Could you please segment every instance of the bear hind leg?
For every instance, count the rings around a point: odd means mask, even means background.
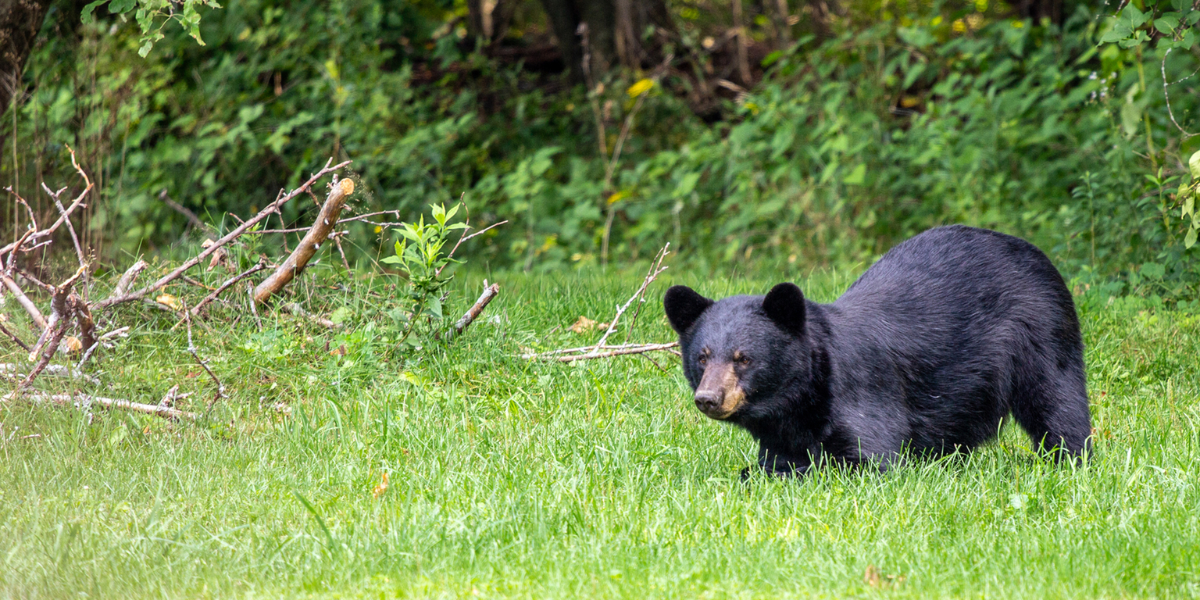
[[[1036,448],[1060,458],[1064,455],[1075,458],[1090,450],[1091,425],[1084,376],[1066,369],[1051,376],[1044,375],[1033,379],[1026,385],[1018,385],[1011,403],[1013,416],[1030,437]]]

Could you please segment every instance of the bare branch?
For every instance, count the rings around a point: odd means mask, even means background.
[[[192,316],[198,316],[201,310],[209,303],[216,299],[220,294],[233,285],[251,275],[265,269],[266,265],[265,259],[261,259],[258,263],[242,273],[237,275],[223,283],[211,293],[200,301],[196,306],[191,309]]]
[[[486,288],[478,299],[474,304],[453,326],[452,333],[448,331],[447,342],[462,334],[467,327],[478,317],[499,292],[499,284],[493,284]]]
[[[612,333],[616,331],[619,320],[633,302],[643,296],[649,284],[653,282],[657,277],[660,274],[668,268],[660,264],[669,252],[669,243],[668,242],[656,257],[656,262],[652,263],[651,270],[648,272],[641,285],[632,297],[623,305],[617,308],[617,312],[611,322],[609,327],[605,332],[595,347],[598,350]]]
[[[77,235],[63,205],[60,200],[60,196],[67,188],[62,188],[56,192],[53,191],[42,181],[42,188],[52,199],[60,215],[64,217],[66,225],[72,239],[77,254],[77,258],[80,266],[86,265],[84,254]]]
[[[198,217],[196,213],[171,199],[165,187],[158,196],[159,200],[178,213],[184,216],[192,227],[198,230],[204,231],[209,228]]]
[[[195,360],[207,373],[214,382],[216,386],[216,391],[214,396],[207,406],[205,411],[210,410],[215,403],[222,398],[226,397],[224,393],[224,386],[208,366],[206,362],[199,357],[193,342],[190,312],[184,303],[183,313],[187,327],[188,350]]]
[[[643,344],[621,349],[598,353],[593,353],[547,357],[537,356],[534,358],[540,358],[551,359],[565,363],[583,360],[606,358],[624,355],[639,354],[649,352],[669,350],[678,346],[678,342],[671,342],[662,344]]]
[[[81,169],[76,161],[74,151],[68,146],[71,156],[73,166],[84,180],[86,184],[85,189],[81,192],[67,209],[60,212],[60,217],[50,227],[35,232],[29,237],[29,241],[36,243],[42,239],[48,237],[57,230],[76,208],[82,205],[82,201],[93,188],[93,184],[87,176],[85,172]],[[0,248],[0,256],[11,251],[15,252],[20,246],[24,239],[18,241]]]
[[[278,292],[291,281],[299,270],[306,266],[333,229],[341,212],[347,197],[354,191],[354,181],[348,178],[333,183],[332,188],[312,227],[301,241],[298,246],[276,270],[256,287],[254,294],[255,303],[264,303],[274,294]]]
[[[98,405],[106,409],[121,409],[150,414],[170,419],[186,418],[192,420],[196,420],[198,415],[166,406],[137,403],[121,399],[114,399],[83,394],[75,396],[63,394],[51,394],[39,392],[25,394],[26,399],[32,402],[48,402],[63,406],[69,406],[74,405],[84,409],[94,405]],[[2,401],[10,402],[18,397],[17,391],[0,397]]]
[[[26,352],[30,352],[31,348],[14,333],[5,327],[4,328],[3,322],[0,322],[0,333],[4,334]]]
[[[197,264],[223,246],[241,235],[247,230],[273,213],[282,205],[301,194],[322,177],[348,165],[353,161],[346,161],[330,167],[331,158],[324,168],[293,191],[280,197],[258,213],[218,240],[199,254],[151,284],[139,290],[125,294],[119,297],[111,297],[95,304],[92,308],[105,308],[114,304],[137,300],[160,289]]]
[[[127,294],[129,288],[134,282],[140,273],[149,266],[144,260],[138,260],[122,275],[109,297],[109,299],[118,298]]]
[[[15,281],[6,274],[0,272],[0,282],[5,285],[30,317],[39,328],[45,330],[47,326],[47,321],[45,317],[37,307],[24,293]]]

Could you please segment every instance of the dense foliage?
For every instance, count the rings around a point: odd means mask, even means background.
[[[143,61],[138,27],[101,15],[71,35],[50,35],[26,70],[31,94],[5,121],[6,153],[0,171],[29,196],[35,180],[62,170],[65,143],[75,144],[98,175],[103,201],[90,209],[91,236],[127,250],[173,241],[187,222],[156,199],[163,192],[214,222],[261,205],[332,155],[352,159],[361,183],[360,211],[398,208],[414,217],[427,205],[465,198],[474,225],[511,220],[472,250],[494,264],[537,268],[599,261],[611,209],[611,260],[643,257],[669,240],[695,260],[726,261],[761,256],[802,265],[868,259],[904,237],[933,225],[958,222],[1027,235],[1081,280],[1184,300],[1195,299],[1200,250],[1185,248],[1194,214],[1182,217],[1188,158],[1199,145],[1172,124],[1158,70],[1170,80],[1173,117],[1185,130],[1197,129],[1196,56],[1188,10],[1181,5],[1172,33],[1144,34],[1162,11],[1139,3],[1146,16],[1134,26],[1128,7],[1116,17],[1079,6],[1061,25],[1010,18],[996,6],[905,3],[874,20],[876,5],[852,5],[836,37],[822,43],[810,36],[762,61],[765,77],[756,87],[724,102],[720,120],[710,124],[695,115],[682,96],[695,82],[683,62],[647,92],[642,73],[611,71],[593,91],[562,85],[566,80],[488,58],[465,38],[453,5],[346,0],[326,5],[270,0],[247,0],[204,14],[199,28],[207,47],[171,29]],[[610,150],[639,93],[646,94],[607,189],[591,99],[602,113]],[[391,249],[395,236],[361,224],[355,237],[357,255],[375,258]],[[679,57],[695,57],[702,43],[686,35],[690,2],[673,3],[684,26],[674,49]],[[302,225],[307,206],[296,203],[283,218]]]

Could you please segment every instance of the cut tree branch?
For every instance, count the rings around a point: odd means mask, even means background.
[[[180,410],[168,406],[138,403],[126,400],[79,394],[75,396],[64,394],[52,394],[41,392],[33,392],[24,395],[27,400],[34,402],[49,402],[64,406],[75,405],[84,409],[93,405],[98,405],[106,409],[121,409],[150,414],[174,420],[181,418],[195,420],[199,417],[194,413]],[[1,401],[10,402],[17,397],[16,392],[0,397]]]
[[[347,198],[354,190],[354,183],[352,179],[347,178],[333,183],[332,188],[315,222],[298,246],[276,270],[256,287],[253,298],[256,303],[265,303],[273,294],[277,293],[293,279],[298,271],[308,263],[336,225],[339,216]]]
[[[237,238],[256,224],[277,211],[279,207],[304,192],[318,180],[328,174],[333,173],[350,164],[353,161],[346,161],[329,167],[330,159],[322,169],[293,191],[280,197],[253,217],[243,222],[235,229],[221,238],[197,255],[153,283],[141,289],[118,297],[114,296],[95,304],[92,308],[106,308],[115,304],[138,300],[149,294],[159,290],[226,244]]]
[[[492,284],[486,288],[478,299],[474,304],[453,326],[452,332],[448,332],[447,341],[451,340],[461,335],[464,331],[483,311],[499,292],[499,284]]]

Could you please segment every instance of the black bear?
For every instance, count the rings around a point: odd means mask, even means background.
[[[679,335],[685,376],[695,392],[695,404],[706,416],[743,426],[760,442],[759,465],[770,474],[800,474],[826,461],[854,465],[870,462],[884,469],[905,451],[935,455],[968,450],[996,436],[1003,418],[1011,413],[1042,451],[1078,457],[1089,448],[1090,423],[1080,328],[1071,294],[1051,261],[1035,246],[1014,236],[963,226],[931,229],[892,248],[831,305],[807,301],[796,284],[779,283],[764,296],[735,296],[715,302],[682,285],[669,288],[664,298],[665,315]]]

